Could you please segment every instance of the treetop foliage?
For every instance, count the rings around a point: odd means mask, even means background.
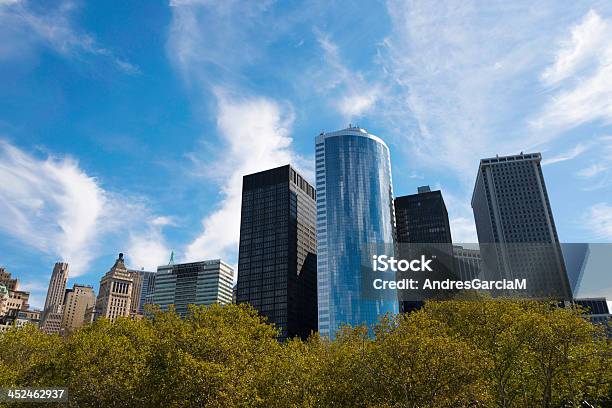
[[[296,338],[280,344],[276,339],[278,332],[248,305],[192,307],[188,318],[182,319],[172,311],[150,310],[151,318],[138,320],[120,319],[113,323],[102,318],[66,337],[44,334],[31,325],[0,335],[0,387],[68,387],[70,407],[88,407],[437,407],[581,407],[584,401],[599,407],[612,406],[612,374],[611,347],[602,330],[581,317],[578,309],[556,307],[545,302],[506,300],[469,301],[427,302],[423,309],[410,314],[384,317],[374,328],[344,326],[332,341],[315,333],[306,342]]]

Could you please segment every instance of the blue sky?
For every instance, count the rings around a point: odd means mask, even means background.
[[[612,4],[608,1],[350,1],[266,1],[252,2],[195,0],[107,2],[0,0],[0,263],[21,279],[23,287],[32,291],[32,305],[41,306],[54,261],[65,260],[71,264],[71,281],[96,285],[121,250],[132,267],[152,269],[167,261],[173,249],[179,261],[220,257],[232,263],[236,260],[242,175],[291,162],[312,179],[315,135],[356,123],[385,139],[391,150],[395,195],[414,193],[420,184],[442,189],[448,207],[455,241],[476,241],[470,198],[480,157],[540,150],[544,158],[544,172],[560,238],[564,242],[612,242]]]

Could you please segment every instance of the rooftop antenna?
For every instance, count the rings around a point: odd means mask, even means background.
[[[171,253],[170,259],[168,265],[173,265],[175,264],[174,255],[175,255],[173,250]]]

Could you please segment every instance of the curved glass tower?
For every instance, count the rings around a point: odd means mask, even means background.
[[[387,294],[378,298],[366,287],[362,277],[362,265],[370,265],[371,257],[364,251],[378,244],[388,250],[394,242],[394,219],[391,171],[389,150],[383,140],[358,127],[350,127],[340,131],[320,134],[316,140],[317,229],[318,323],[320,334],[333,337],[342,324],[358,325],[363,324],[371,325],[377,322],[379,317],[387,312],[398,313],[398,297]]]

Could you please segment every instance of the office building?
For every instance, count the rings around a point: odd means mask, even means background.
[[[394,203],[396,222],[397,255],[402,259],[418,259],[422,254],[433,260],[435,273],[441,275],[434,277],[442,280],[451,276],[445,276],[442,272],[451,271],[453,267],[452,246],[452,241],[448,215],[441,191],[431,191],[430,186],[422,186],[417,189],[417,194],[408,195],[395,198]],[[400,312],[409,312],[419,308],[425,300],[431,297],[436,297],[435,294],[417,293],[413,290],[408,291],[398,291]],[[405,273],[400,278],[415,278],[414,274]]]
[[[2,305],[3,293],[6,288],[2,285],[0,285],[0,332],[6,331],[11,328],[21,328],[28,324],[32,324],[37,327],[39,326],[40,316],[41,312],[38,310],[23,310],[15,309],[5,310],[5,314],[2,314]]]
[[[40,323],[41,311],[39,310],[21,310],[16,312],[14,323],[14,327],[21,328],[27,324],[31,324],[38,327]]]
[[[14,327],[22,327],[27,323],[38,325],[40,318],[40,311],[29,309],[29,302],[30,292],[19,290],[19,280],[16,278],[12,278],[10,273],[3,268],[0,268],[0,333]]]
[[[397,233],[397,243],[425,243],[429,244],[433,243],[448,244],[452,242],[448,213],[440,190],[431,191],[429,186],[418,187],[418,194],[397,197],[394,201]]]
[[[95,319],[102,318],[106,318],[112,321],[119,317],[131,317],[131,305],[133,285],[133,279],[132,274],[126,269],[123,254],[124,253],[120,253],[112,268],[101,278],[99,291],[95,306]]]
[[[96,315],[95,304],[93,306],[86,308],[84,316],[84,324],[91,323],[93,323]]]
[[[579,298],[574,300],[574,303],[579,306],[584,308],[586,313],[590,315],[605,315],[610,314],[606,298]]]
[[[590,244],[586,243],[562,243],[561,246],[562,253],[571,289],[573,294],[578,293],[581,281],[590,256],[591,256],[591,251]]]
[[[72,288],[66,290],[64,301],[63,315],[61,325],[61,332],[66,334],[72,332],[85,324],[85,317],[87,309],[93,307],[96,301],[96,297],[92,286],[74,284]]]
[[[29,299],[30,293],[25,291],[15,290],[9,290],[9,295],[6,308],[9,310],[20,310],[24,311],[29,309]]]
[[[147,300],[147,296],[151,294],[153,289],[155,272],[153,272],[142,270],[134,270],[128,269],[133,279],[133,287],[131,305],[131,314],[134,316],[144,314],[144,306]]]
[[[526,279],[529,294],[533,297],[571,300],[572,294],[562,254],[541,166],[541,153],[524,154],[519,155],[481,159],[472,199],[472,204],[483,263],[483,271],[486,277],[492,279]]]
[[[0,318],[4,317],[8,312],[9,291],[4,284],[0,284]]]
[[[456,261],[456,273],[459,279],[465,281],[474,279],[479,277],[481,264],[482,261],[479,249],[464,248],[463,246],[453,245],[453,254]]]
[[[5,268],[1,267],[0,268],[0,285],[3,285],[7,290],[12,291],[17,290],[18,288],[18,280],[17,278],[13,278],[11,277],[11,273],[6,270]]]
[[[63,311],[64,307],[61,303],[60,305],[52,305],[47,309],[43,312],[44,316],[41,325],[41,331],[47,334],[59,334],[61,330],[61,327],[64,314]]]
[[[69,268],[67,263],[57,262],[54,266],[52,274],[50,279],[41,320],[41,330],[49,334],[56,334],[60,332],[61,324],[63,316],[63,304]]]
[[[289,165],[244,176],[243,181],[238,272],[236,303],[249,303],[278,328],[280,340],[297,336],[305,339],[317,329],[316,254],[316,189]]]
[[[341,325],[374,325],[386,312],[397,313],[399,309],[397,295],[393,290],[371,292],[371,283],[363,279],[374,251],[394,257],[394,232],[395,222],[390,157],[389,150],[383,140],[361,128],[349,126],[345,129],[329,133],[321,133],[316,139],[317,232],[318,322],[320,335],[333,337]]]
[[[612,317],[608,306],[607,299],[602,297],[603,298],[582,298],[573,300],[575,304],[585,309],[585,317],[589,319],[594,324],[600,325],[604,329],[608,339],[612,339]]]
[[[45,311],[54,306],[62,305],[66,288],[66,284],[68,276],[68,270],[69,268],[67,263],[59,262],[55,264],[49,283],[44,309]]]
[[[234,271],[232,267],[218,259],[198,262],[159,266],[155,278],[155,285],[152,300],[153,304],[159,305],[162,310],[168,310],[171,305],[182,318],[188,314],[188,305],[210,305],[214,303],[230,304],[232,295],[232,285],[234,277]]]
[[[155,281],[155,272],[142,270],[137,271],[131,271],[134,275],[134,283],[136,290],[132,297],[134,303],[132,308],[135,315],[144,315],[144,308],[146,304],[151,304]]]

